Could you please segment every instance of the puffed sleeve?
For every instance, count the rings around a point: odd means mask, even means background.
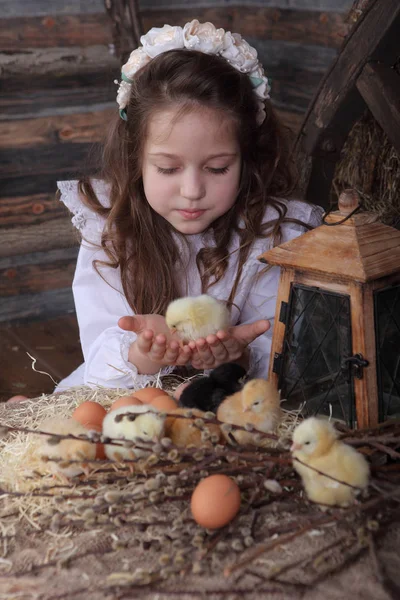
[[[265,264],[260,263],[258,256],[271,247],[271,242],[267,240],[257,241],[246,264],[245,282],[242,291],[245,296],[240,303],[242,307],[240,313],[239,322],[244,325],[260,319],[266,319],[270,321],[271,325],[270,329],[264,334],[255,339],[249,346],[250,352],[250,364],[249,373],[251,377],[268,378],[268,374],[277,297],[280,275],[280,268],[275,266],[265,270]],[[289,204],[288,216],[297,219],[314,227],[320,226],[323,212],[321,207],[292,200]],[[305,233],[307,228],[295,223],[283,223],[282,228],[282,244]]]
[[[121,330],[117,324],[120,316],[134,315],[123,292],[119,269],[98,265],[98,273],[93,264],[94,260],[109,262],[103,250],[99,245],[105,221],[83,205],[78,193],[77,182],[60,182],[68,186],[60,185],[61,199],[74,214],[72,221],[82,234],[83,238],[80,247],[72,286],[79,328],[81,345],[85,361],[84,368],[84,384],[91,386],[131,388],[141,387],[150,381],[154,381],[157,375],[139,375],[136,367],[128,361],[129,346],[136,340],[136,333]],[[98,198],[102,202],[106,203],[106,199]],[[168,368],[161,372],[170,372]],[[70,184],[75,183],[75,188]]]
[[[101,236],[104,226],[104,219],[84,204],[79,192],[77,179],[76,180],[60,181],[56,183],[60,194],[60,199],[72,214],[71,222],[81,234],[84,239],[95,244],[99,244],[101,240]],[[93,188],[101,204],[106,207],[109,206],[108,188],[106,184],[99,180],[93,180],[92,183]]]

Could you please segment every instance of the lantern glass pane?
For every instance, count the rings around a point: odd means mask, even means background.
[[[383,421],[394,416],[400,417],[400,284],[398,284],[375,292],[374,298],[376,337],[377,374],[378,380],[379,420]]]
[[[351,334],[350,301],[349,296],[326,291],[319,288],[293,284],[291,288],[285,334],[280,385],[284,401],[283,408],[292,409],[302,407],[302,413],[307,416],[321,414],[341,420],[354,427],[354,396],[352,383],[348,369],[343,369],[343,360],[351,355]]]

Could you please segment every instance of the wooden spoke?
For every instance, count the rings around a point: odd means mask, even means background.
[[[384,131],[393,145],[400,152],[400,77],[394,69],[382,63],[367,63],[357,81],[357,88],[365,101],[369,109]]]

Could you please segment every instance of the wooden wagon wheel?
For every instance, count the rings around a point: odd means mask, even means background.
[[[384,131],[395,148],[400,151],[400,76],[394,67],[400,58],[400,0],[374,0],[365,10],[344,44],[337,58],[323,79],[315,96],[306,114],[295,144],[295,152],[300,158],[306,156],[304,163],[307,175],[303,175],[303,186],[307,200],[328,207],[330,191],[335,170],[343,146],[351,128],[367,107]]]

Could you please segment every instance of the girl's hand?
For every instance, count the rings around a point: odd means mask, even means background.
[[[160,315],[151,314],[149,315],[137,315],[133,317],[122,317],[118,323],[119,327],[125,330],[134,332],[138,335],[136,341],[131,345],[128,357],[130,362],[135,365],[140,373],[153,374],[157,372],[162,366],[179,365],[185,365],[190,361],[192,354],[192,350],[187,346],[182,346],[179,342],[179,337],[172,335],[165,321],[165,318]]]
[[[238,361],[243,355],[247,346],[260,335],[266,332],[270,327],[270,322],[266,320],[259,320],[254,323],[233,327],[226,331],[220,331],[215,335],[210,335],[205,338],[200,338],[194,342],[189,342],[189,345],[193,352],[193,356],[191,362],[192,366],[197,369],[212,369],[224,363]]]
[[[127,331],[131,331],[137,333],[137,334],[145,330],[150,330],[167,335],[169,335],[170,331],[163,316],[156,314],[148,314],[144,315],[128,316],[119,318],[118,325],[119,327]]]

